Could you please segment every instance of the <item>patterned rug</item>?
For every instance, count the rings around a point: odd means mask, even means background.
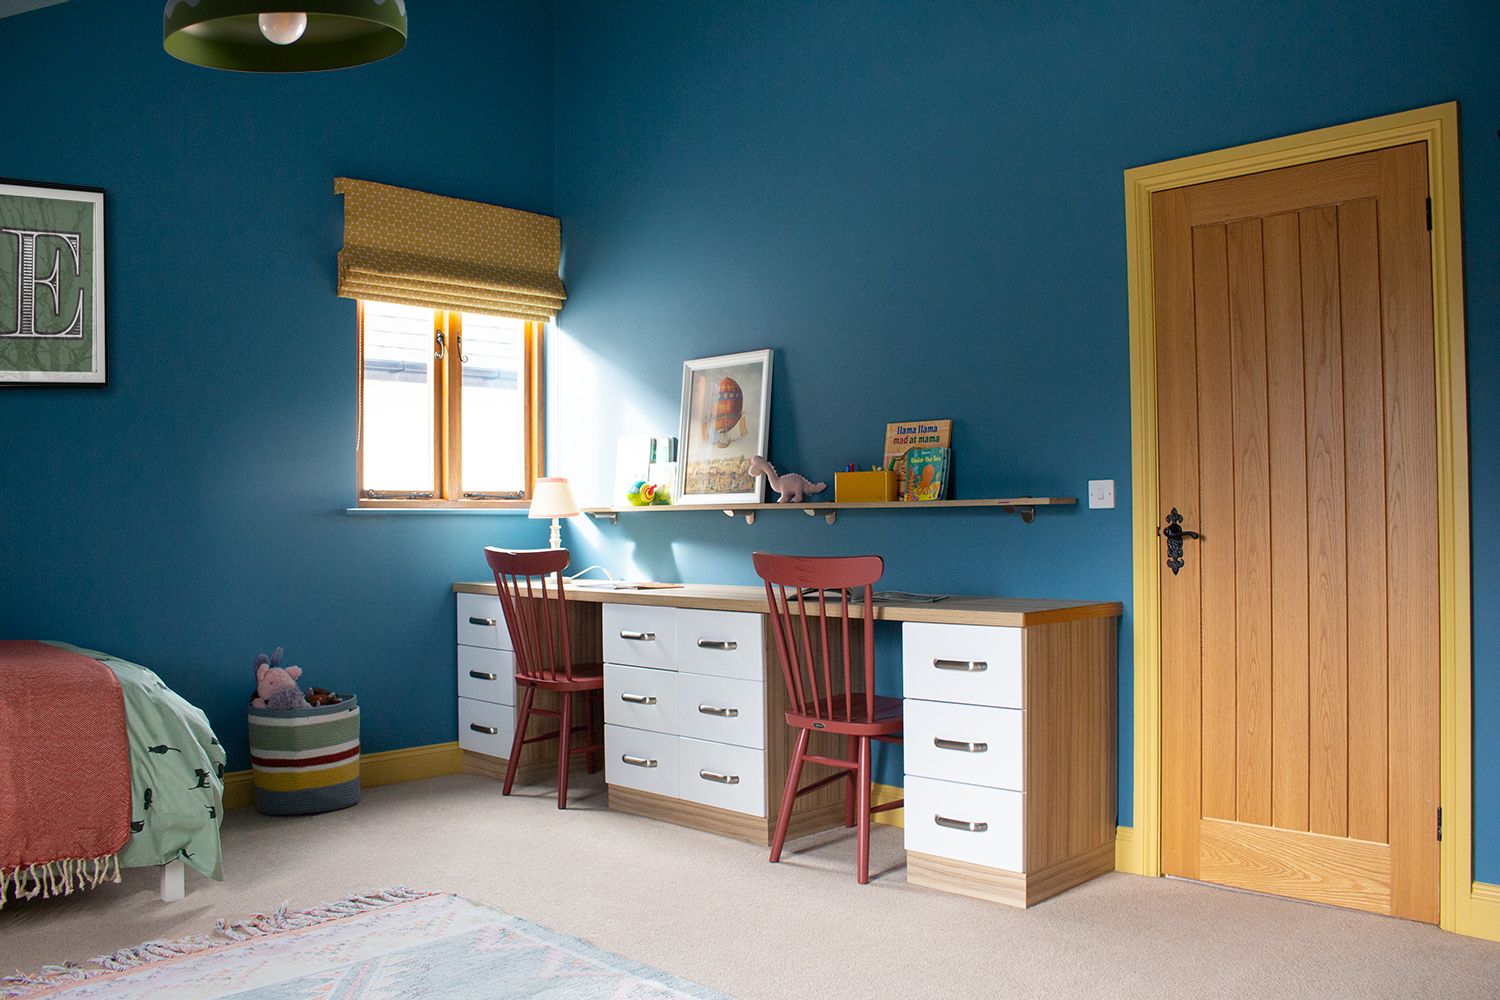
[[[95,970],[70,965],[48,967],[37,975],[0,979],[0,996],[66,998],[106,997],[116,1000],[202,1000],[231,997],[241,1000],[392,1000],[399,998],[539,998],[543,1000],[675,1000],[729,1000],[723,994],[598,949],[582,941],[454,895],[421,893],[397,887],[301,911],[282,910],[234,924],[221,921],[213,934],[153,942],[94,959]]]

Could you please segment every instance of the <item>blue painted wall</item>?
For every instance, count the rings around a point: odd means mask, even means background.
[[[1462,101],[1474,505],[1477,877],[1500,883],[1500,511],[1484,499],[1500,482],[1499,401],[1485,389],[1500,379],[1500,68],[1500,13],[1493,3],[1159,3],[612,3],[452,0],[424,5],[405,54],[357,72],[282,79],[201,72],[162,55],[154,6],[78,0],[0,23],[0,65],[25,87],[9,88],[0,175],[102,186],[110,191],[109,387],[0,391],[0,636],[61,636],[147,662],[212,715],[237,767],[246,765],[240,715],[254,652],[284,642],[316,683],[360,690],[369,751],[453,739],[451,579],[482,577],[481,543],[540,544],[540,528],[508,516],[353,517],[354,307],[332,294],[341,217],[331,178],[358,176],[563,215],[570,300],[550,353],[552,468],[602,498],[618,433],[673,433],[682,358],[766,346],[778,349],[771,455],[783,467],[819,473],[876,456],[887,419],[954,417],[960,494],[1083,493],[1087,478],[1115,478],[1122,507],[1045,513],[1030,527],[999,514],[853,515],[833,526],[786,514],[749,526],[711,514],[568,527],[581,559],[658,577],[747,582],[753,548],[884,552],[891,587],[1129,600],[1129,434],[1121,170],[1165,158],[1451,99]],[[1121,638],[1121,815],[1130,822],[1130,617]]]
[[[1500,186],[1500,6],[1487,2],[1123,3],[563,2],[557,10],[557,207],[565,223],[569,300],[553,360],[568,393],[551,469],[588,482],[611,463],[614,433],[674,433],[683,358],[770,346],[778,350],[770,454],[780,466],[822,476],[850,461],[875,461],[886,420],[954,417],[960,495],[1083,494],[1088,478],[1116,479],[1120,509],[1043,513],[1031,527],[997,514],[846,516],[835,527],[788,514],[749,526],[710,514],[576,526],[570,539],[590,557],[660,576],[747,583],[751,549],[884,553],[891,587],[1130,600],[1128,370],[1122,177],[1125,167],[1453,99],[1461,100],[1473,435],[1478,877],[1500,882],[1500,510],[1485,497],[1500,484],[1499,404],[1488,389],[1500,375],[1500,215],[1494,193]],[[1131,822],[1130,617],[1121,631],[1121,821]]]
[[[547,212],[552,200],[551,8],[543,2],[424,3],[404,54],[358,71],[286,78],[218,73],[178,63],[160,49],[160,3],[73,2],[0,22],[0,63],[6,73],[0,175],[107,188],[109,386],[0,390],[0,637],[62,637],[146,663],[209,714],[236,768],[246,767],[244,711],[255,653],[283,643],[310,683],[359,691],[370,752],[455,739],[452,580],[483,576],[483,542],[535,544],[545,536],[521,518],[496,516],[354,517],[355,369],[355,304],[335,297],[335,257],[342,240],[342,200],[331,191],[335,175],[350,175]]]

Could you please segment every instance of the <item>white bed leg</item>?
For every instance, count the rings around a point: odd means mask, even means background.
[[[182,900],[185,896],[185,866],[183,860],[178,858],[160,867],[160,897],[163,902],[173,902]]]

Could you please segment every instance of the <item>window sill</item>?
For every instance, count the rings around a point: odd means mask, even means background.
[[[527,506],[511,507],[444,507],[398,506],[386,507],[371,506],[344,508],[345,515],[456,515],[469,516],[478,515],[525,516],[529,513]]]

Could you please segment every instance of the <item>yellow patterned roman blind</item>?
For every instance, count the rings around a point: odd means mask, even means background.
[[[554,319],[567,295],[558,274],[560,261],[560,223],[557,218],[354,179],[336,178],[335,191],[345,198],[345,239],[339,258],[338,295],[345,297],[546,322]]]

